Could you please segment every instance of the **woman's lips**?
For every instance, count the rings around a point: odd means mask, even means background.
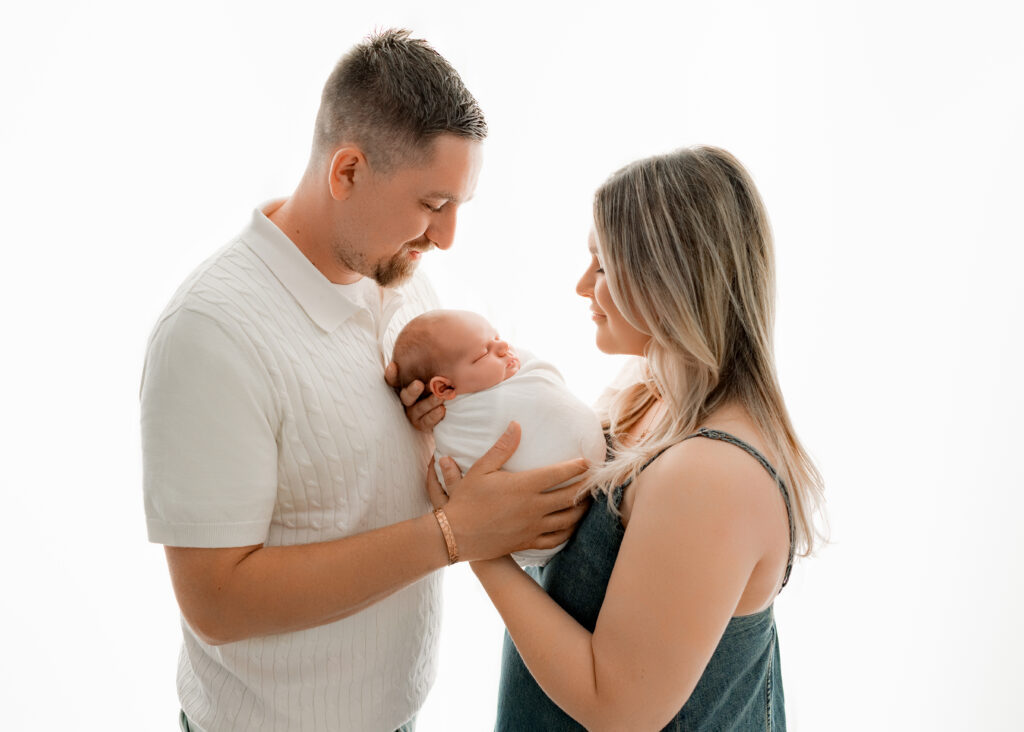
[[[597,321],[605,320],[607,316],[592,309],[592,320]]]

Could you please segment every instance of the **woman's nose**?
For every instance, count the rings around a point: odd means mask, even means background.
[[[589,297],[592,295],[594,278],[593,274],[590,268],[587,270],[577,283],[576,288],[576,293],[583,297]]]

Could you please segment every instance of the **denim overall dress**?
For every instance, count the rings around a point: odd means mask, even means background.
[[[785,731],[786,727],[778,642],[772,606],[755,614],[732,618],[689,699],[664,730],[710,731],[735,730]],[[620,518],[609,511],[603,494],[594,500],[569,544],[543,568],[532,567],[527,570],[557,603],[589,631],[593,632],[624,533]],[[506,631],[504,642],[496,726],[498,732],[556,732],[584,729],[549,699],[532,677]],[[745,450],[758,461],[777,482],[785,501],[790,526],[790,550],[783,585],[787,583],[793,562],[794,528],[789,492],[767,460],[752,446],[726,433],[703,428],[685,439],[700,437],[723,441]],[[611,499],[617,507],[628,482],[613,490]]]

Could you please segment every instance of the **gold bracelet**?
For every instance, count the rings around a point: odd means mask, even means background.
[[[442,508],[436,508],[433,512],[443,535],[446,545],[448,553],[450,566],[458,561],[458,550],[454,536],[450,524],[446,515]]]

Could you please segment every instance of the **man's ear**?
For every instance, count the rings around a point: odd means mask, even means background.
[[[449,400],[456,396],[454,384],[448,378],[441,376],[436,376],[431,378],[427,388],[434,395],[443,400]]]
[[[332,197],[336,200],[344,200],[349,197],[356,182],[367,174],[368,170],[365,156],[359,148],[352,146],[346,146],[336,150],[331,158],[329,170],[329,185]]]

